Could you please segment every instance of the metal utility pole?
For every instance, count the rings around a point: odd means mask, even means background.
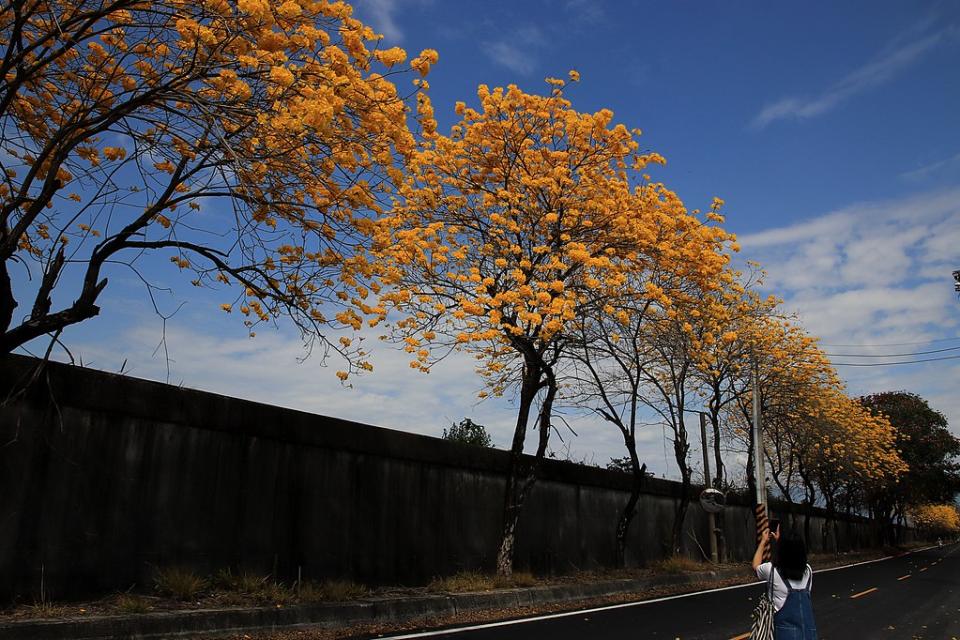
[[[756,358],[752,356],[752,375],[753,415],[752,427],[755,486],[756,521],[757,527],[757,539],[758,545],[768,528],[767,499],[765,481],[765,465],[763,459],[763,453],[764,449],[762,443],[760,389],[758,367]],[[769,559],[769,547],[764,559]]]
[[[704,474],[704,483],[706,488],[711,488],[711,475],[709,463],[709,451],[706,433],[706,414],[700,411],[700,426],[703,452]],[[719,563],[716,524],[716,518],[714,513],[708,511],[709,542],[710,554],[712,562]]]

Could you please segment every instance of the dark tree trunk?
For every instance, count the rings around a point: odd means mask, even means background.
[[[497,557],[496,570],[499,575],[508,576],[512,575],[513,556],[516,528],[529,485],[532,485],[531,476],[535,471],[532,466],[525,463],[523,455],[524,444],[529,420],[529,413],[538,390],[540,375],[539,365],[529,362],[525,367],[521,387],[517,420],[511,448],[511,456],[507,476],[503,515],[503,525]]]
[[[804,527],[804,537],[808,548],[811,544],[810,529],[811,517],[816,497],[813,483],[804,475],[801,464],[800,471],[801,478],[804,484],[805,492]]]
[[[681,495],[676,507],[671,538],[671,554],[676,555],[681,552],[682,535],[683,527],[690,500],[689,495],[692,484],[690,467],[686,464],[689,450],[686,431],[681,409],[678,420],[678,427],[674,443],[675,457],[681,472]]]
[[[719,417],[720,411],[719,399],[720,395],[719,390],[715,390],[713,399],[718,400],[715,402],[711,399],[710,406],[710,418],[713,434],[713,441],[715,472],[713,483],[713,488],[722,490],[725,470],[721,453],[721,444],[720,421]]]
[[[626,567],[626,540],[630,525],[636,513],[636,509],[642,489],[646,465],[640,466],[635,441],[632,437],[625,437],[625,442],[628,449],[631,461],[631,469],[632,477],[631,494],[619,518],[616,531],[616,556],[617,566]]]
[[[757,495],[757,481],[755,475],[754,446],[754,440],[753,429],[749,428],[749,440],[748,457],[746,467],[747,483],[753,507],[757,507],[756,493]]]
[[[556,382],[550,369],[538,363],[530,371],[529,379],[525,373],[522,391],[521,406],[521,412],[518,416],[517,430],[520,430],[522,416],[523,430],[525,434],[530,409],[537,394],[545,385],[547,390],[538,415],[538,446],[531,462],[525,462],[523,456],[523,436],[518,437],[515,431],[511,454],[511,468],[508,478],[504,512],[504,525],[497,557],[497,574],[504,576],[512,576],[516,529],[524,502],[535,484],[540,464],[545,455],[551,426],[552,407],[557,390]],[[546,377],[545,383],[540,379]]]
[[[683,474],[681,483],[682,489],[682,494],[676,508],[671,539],[671,553],[677,555],[681,553],[683,527],[686,514],[689,508],[689,492],[692,485],[689,472]]]
[[[829,491],[823,491],[827,512],[827,521],[825,524],[828,532],[832,533],[834,552],[840,554],[839,539],[839,529],[837,519],[837,515],[835,500],[834,496]]]

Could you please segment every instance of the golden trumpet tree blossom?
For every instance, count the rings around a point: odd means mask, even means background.
[[[10,0],[0,11],[0,148],[0,354],[98,314],[97,298],[107,283],[106,265],[120,263],[133,268],[142,252],[159,251],[200,285],[217,282],[236,285],[222,309],[243,317],[248,326],[288,314],[307,335],[322,335],[330,326],[354,329],[360,322],[353,302],[370,272],[358,229],[380,214],[383,198],[416,145],[406,123],[407,107],[390,78],[407,57],[401,49],[377,49],[380,37],[353,16],[349,3],[328,1],[124,0]],[[437,57],[427,50],[409,64],[423,75]],[[28,284],[11,283],[11,269],[18,265],[34,276]],[[325,344],[347,355],[363,355],[335,340]],[[360,357],[351,366],[367,367]]]
[[[627,315],[606,301],[623,293],[633,274],[683,264],[691,278],[708,281],[727,261],[715,248],[728,237],[721,229],[701,223],[665,185],[646,180],[642,172],[650,165],[664,162],[660,155],[641,152],[636,131],[615,123],[609,109],[587,114],[574,110],[564,94],[565,80],[547,79],[553,89],[545,96],[526,93],[515,86],[491,89],[480,85],[476,108],[458,102],[459,121],[443,136],[424,126],[425,140],[410,161],[411,177],[402,187],[393,211],[377,225],[373,255],[381,266],[384,289],[379,301],[384,311],[395,309],[403,314],[393,327],[406,344],[413,368],[426,370],[452,348],[474,352],[491,393],[500,394],[510,385],[520,386],[518,418],[512,447],[514,463],[507,492],[505,526],[498,556],[498,570],[510,572],[514,526],[536,471],[521,460],[529,413],[536,396],[542,392],[537,457],[542,457],[547,443],[551,406],[557,390],[555,367],[564,355],[564,338],[590,305]],[[418,109],[427,122],[432,116],[432,108],[424,96]],[[669,300],[666,293],[652,288],[645,295]]]
[[[704,274],[697,263],[687,263],[683,258],[664,261],[654,259],[646,268],[632,272],[621,290],[585,308],[577,323],[577,331],[570,341],[569,353],[573,364],[571,390],[564,394],[567,402],[596,414],[619,430],[626,448],[633,481],[631,495],[620,514],[617,527],[617,558],[621,565],[625,560],[626,536],[638,503],[644,472],[637,451],[637,428],[645,423],[640,419],[643,408],[650,407],[670,426],[683,482],[689,485],[690,477],[686,459],[689,449],[682,415],[686,396],[685,384],[690,366],[669,366],[683,361],[692,363],[705,358],[705,348],[716,343],[719,333],[712,301],[724,287],[728,274],[720,271]],[[674,237],[665,236],[657,243],[680,247],[690,238],[681,234]],[[688,501],[683,497],[677,504],[674,523],[682,521]],[[708,216],[718,221],[720,201],[715,201]],[[723,247],[723,243],[717,242],[712,249],[718,253]]]
[[[749,341],[749,350],[756,364],[759,383],[765,463],[782,495],[791,502],[798,484],[802,485],[805,502],[811,505],[822,499],[831,513],[836,513],[841,495],[849,500],[849,487],[867,487],[895,481],[906,468],[897,451],[895,432],[889,421],[881,416],[874,416],[846,394],[842,383],[827,357],[812,338],[794,320],[776,315],[776,302],[771,300],[767,315],[759,315],[740,328],[741,339]],[[745,378],[735,411],[729,412],[734,435],[744,440],[752,457],[752,412],[753,392],[749,382],[749,369],[740,371]],[[748,478],[753,482],[751,463],[748,467]]]
[[[928,504],[912,507],[908,514],[917,528],[931,535],[955,535],[960,534],[960,515],[956,505],[948,504]]]
[[[562,95],[560,81],[553,81],[557,88],[547,97],[523,93],[518,87],[479,89],[480,109],[457,105],[462,118],[448,136],[430,136],[411,162],[414,178],[401,189],[401,200],[381,226],[378,256],[397,266],[384,275],[384,283],[391,286],[381,297],[381,304],[407,312],[396,328],[411,335],[412,368],[429,368],[439,350],[453,344],[483,352],[495,394],[502,391],[499,350],[520,343],[546,345],[565,331],[585,305],[622,293],[630,274],[661,263],[696,265],[694,273],[704,279],[717,272],[726,259],[714,250],[726,234],[689,214],[677,196],[659,183],[632,184],[631,178],[651,163],[664,162],[657,154],[640,154],[635,132],[611,123],[613,114],[606,110],[591,114],[578,113]]]
[[[690,322],[703,327],[699,332],[711,338],[701,341],[700,356],[694,363],[693,381],[699,394],[704,398],[705,408],[714,434],[714,473],[712,481],[715,488],[722,488],[725,481],[725,466],[722,454],[721,415],[750,389],[750,369],[753,356],[760,350],[766,323],[776,313],[777,299],[773,297],[763,298],[756,290],[763,285],[763,272],[752,265],[748,273],[729,269],[724,275],[722,288],[708,294],[702,303],[689,314]]]

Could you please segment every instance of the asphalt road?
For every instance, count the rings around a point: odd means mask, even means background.
[[[858,640],[887,639],[960,640],[960,547],[955,544],[938,549],[930,549],[895,558],[815,573],[813,591],[814,610],[821,640]],[[596,640],[608,639],[725,640],[749,637],[750,615],[765,585],[756,584],[625,605],[447,630],[393,636],[394,640],[418,638],[461,640]]]

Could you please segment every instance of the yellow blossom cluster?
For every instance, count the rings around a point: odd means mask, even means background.
[[[960,514],[956,505],[950,504],[927,504],[914,507],[908,513],[916,528],[933,535],[955,535],[960,534]]]
[[[718,249],[729,238],[720,228],[705,224],[663,184],[646,181],[637,173],[651,163],[663,163],[661,156],[641,152],[636,132],[613,122],[613,112],[579,113],[563,95],[564,82],[549,80],[554,88],[548,96],[527,93],[513,85],[503,88],[478,87],[476,109],[459,102],[456,109],[461,118],[446,135],[428,135],[410,159],[410,177],[402,186],[393,207],[375,230],[374,257],[384,266],[382,307],[399,309],[405,315],[395,326],[407,334],[407,350],[414,355],[413,368],[429,368],[434,346],[456,345],[481,351],[485,371],[498,373],[519,343],[540,348],[556,340],[589,305],[624,294],[633,275],[661,270],[709,288],[727,260]],[[669,305],[668,293],[657,289],[656,296]]]

